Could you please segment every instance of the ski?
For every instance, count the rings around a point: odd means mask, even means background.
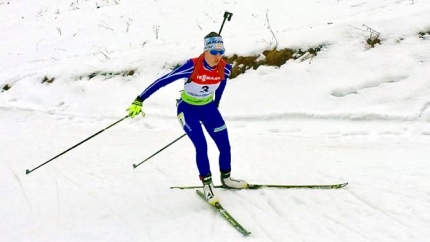
[[[343,183],[333,184],[324,185],[322,184],[310,185],[285,185],[263,184],[249,184],[248,187],[242,189],[257,189],[268,188],[289,189],[337,189],[345,187],[349,183],[347,182]],[[198,189],[203,187],[201,186],[173,186],[169,188],[172,189]],[[223,185],[217,185],[213,187],[215,188],[219,188],[230,189],[230,188],[222,186]]]
[[[225,210],[219,202],[218,202],[213,205],[212,205],[208,203],[208,204],[216,209],[232,226],[238,231],[242,234],[246,236],[250,234],[251,232],[248,231],[244,228]],[[197,194],[207,203],[207,202],[204,195],[202,191],[198,190],[196,190]]]

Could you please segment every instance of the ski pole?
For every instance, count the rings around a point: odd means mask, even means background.
[[[220,29],[218,34],[221,34],[226,18],[229,22],[231,19],[233,14],[229,12],[225,11],[227,12],[225,12],[223,18],[224,16],[223,22]]]
[[[115,125],[124,120],[129,117],[128,116],[128,115],[126,116],[112,124],[96,133],[93,135],[84,140],[70,148],[61,153],[47,161],[42,164],[31,170],[28,170],[27,168],[26,173],[27,175],[37,169],[41,167],[55,159],[73,149],[85,142],[99,134]]]
[[[136,168],[137,167],[148,160],[156,155],[171,145],[179,140],[185,136],[187,135],[185,134],[183,134],[183,135],[173,141],[155,153],[141,162],[136,165],[137,164],[133,164],[133,168]]]

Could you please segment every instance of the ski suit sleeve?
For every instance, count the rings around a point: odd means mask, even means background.
[[[232,67],[230,64],[226,64],[225,68],[224,66],[225,75],[225,79],[221,81],[220,85],[216,91],[215,92],[215,97],[214,101],[217,107],[218,107],[223,93],[227,83],[227,80],[230,75]]]
[[[150,85],[138,96],[141,100],[142,102],[148,98],[153,94],[159,89],[179,79],[185,78],[189,78],[191,75],[193,71],[194,67],[194,65],[191,59],[189,59],[182,65],[176,69],[169,73],[168,73],[161,77],[156,80]]]

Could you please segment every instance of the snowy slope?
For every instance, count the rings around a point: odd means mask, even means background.
[[[88,0],[84,1],[24,0],[0,0],[0,87],[12,87],[0,93],[0,241],[346,241],[428,241],[430,225],[430,150],[430,82],[426,78],[430,65],[430,35],[421,36],[417,33],[430,31],[429,0],[342,1],[165,1]],[[185,137],[134,170],[132,164],[139,163],[184,133],[175,119],[175,102],[183,82],[178,81],[160,90],[144,103],[146,118],[127,119],[26,176],[25,169],[32,169],[124,117],[126,107],[146,86],[178,64],[201,53],[204,35],[220,28],[224,11],[233,12],[233,20],[224,24],[223,35],[228,55],[258,55],[277,44],[279,48],[305,49],[325,45],[313,59],[290,61],[282,67],[261,67],[229,81],[220,108],[228,125],[233,154],[233,175],[253,183],[294,184],[327,184],[349,181],[349,186],[339,190],[284,190],[270,189],[251,191],[218,190],[223,206],[252,234],[245,239],[191,190],[170,190],[170,186],[199,184],[192,143]],[[370,34],[366,26],[380,32],[381,44],[369,50],[365,43]],[[216,146],[210,140],[209,151],[213,175],[218,177]],[[134,70],[134,75],[100,75],[90,79],[92,73],[125,73]],[[55,80],[50,84],[41,82],[46,77]]]

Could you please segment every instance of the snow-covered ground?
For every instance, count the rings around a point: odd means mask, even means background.
[[[6,85],[11,88],[0,93],[0,241],[310,241],[350,242],[363,241],[427,241],[430,237],[430,123],[430,36],[417,33],[430,31],[430,2],[426,0],[400,0],[370,1],[363,0],[223,1],[152,1],[88,0],[84,1],[26,0],[0,0],[0,91]],[[222,31],[228,55],[258,55],[277,44],[279,48],[305,49],[326,46],[313,59],[290,61],[281,67],[260,67],[229,81],[220,106],[228,127],[232,146],[233,176],[262,184],[326,184],[349,182],[347,187],[337,190],[217,190],[224,207],[252,234],[245,238],[196,195],[194,190],[170,190],[169,186],[200,185],[191,142],[185,137],[135,169],[131,165],[140,162],[183,134],[176,118],[175,102],[183,81],[178,81],[160,90],[144,103],[145,118],[126,119],[65,154],[26,175],[25,170],[34,168],[124,117],[126,108],[143,89],[174,66],[201,54],[204,35],[220,28],[225,10],[233,13],[232,21],[226,23]],[[215,182],[219,184],[216,146],[209,140],[209,151]],[[365,44],[371,33],[368,27],[380,33],[381,45],[368,49]],[[134,69],[134,75],[100,75],[90,79],[91,73],[125,73]],[[45,77],[55,81],[41,83]]]

